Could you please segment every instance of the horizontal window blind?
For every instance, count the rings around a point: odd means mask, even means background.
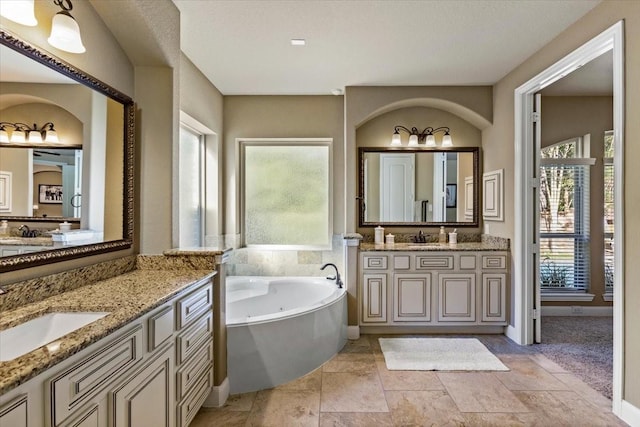
[[[541,286],[544,291],[586,291],[589,287],[590,269],[589,242],[590,238],[589,203],[589,164],[579,164],[579,159],[572,159],[571,164],[561,164],[565,159],[552,159],[558,163],[544,162],[540,169],[540,278]],[[589,163],[589,159],[584,159],[585,163]]]

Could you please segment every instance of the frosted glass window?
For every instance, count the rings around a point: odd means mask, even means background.
[[[201,246],[203,233],[202,220],[202,136],[181,125],[180,131],[179,154],[179,181],[178,186],[179,210],[178,214],[179,234],[179,247],[186,247]]]
[[[280,145],[268,144],[250,145],[244,147],[244,228],[245,244],[250,245],[325,246],[329,246],[330,206],[330,150],[328,145],[298,145],[294,144]]]

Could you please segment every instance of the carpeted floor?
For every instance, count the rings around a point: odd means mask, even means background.
[[[534,348],[564,368],[578,376],[593,388],[608,398],[612,398],[613,317],[565,317],[547,316],[542,318],[542,343],[534,346]]]

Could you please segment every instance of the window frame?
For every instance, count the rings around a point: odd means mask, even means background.
[[[238,166],[238,204],[240,237],[240,243],[241,247],[269,250],[332,250],[333,220],[333,210],[334,205],[333,196],[334,177],[333,170],[333,138],[236,138]],[[246,168],[245,161],[245,152],[246,148],[252,146],[289,146],[293,147],[308,146],[323,146],[328,148],[328,202],[327,245],[294,245],[272,244],[247,244],[246,240],[245,185],[245,172]]]

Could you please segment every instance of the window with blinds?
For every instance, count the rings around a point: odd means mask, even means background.
[[[613,293],[614,270],[614,166],[613,162],[614,156],[614,142],[613,131],[609,131],[605,133],[604,148],[604,264],[605,268],[604,272],[605,292],[609,293]]]
[[[558,291],[585,291],[589,289],[590,273],[590,253],[589,248],[590,234],[589,211],[589,170],[591,159],[574,157],[579,140],[561,145],[553,146],[543,150],[540,171],[540,257],[539,276],[542,290],[547,292]]]

